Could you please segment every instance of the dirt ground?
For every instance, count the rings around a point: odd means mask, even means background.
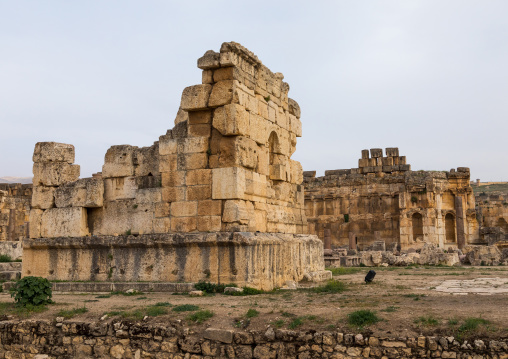
[[[220,294],[192,297],[185,294],[157,293],[144,293],[131,296],[102,293],[54,293],[53,298],[55,302],[42,312],[28,314],[31,319],[55,319],[60,311],[86,307],[87,311],[68,319],[75,321],[100,321],[106,312],[111,314],[103,320],[109,321],[126,318],[154,323],[165,323],[177,320],[187,324],[195,332],[207,327],[218,327],[227,329],[262,330],[270,326],[277,328],[301,330],[339,330],[345,332],[362,332],[368,335],[395,337],[417,336],[421,334],[432,335],[454,335],[467,318],[481,318],[489,322],[480,327],[475,335],[493,338],[506,337],[508,333],[508,267],[399,267],[373,268],[377,274],[372,284],[364,284],[364,278],[369,268],[343,268],[342,273],[333,277],[346,285],[346,290],[340,293],[317,293],[308,289],[280,290],[264,294],[247,296],[231,296]],[[352,312],[366,309],[374,311],[382,321],[362,328],[351,327],[347,322],[347,315]],[[214,313],[213,317],[199,324],[189,321],[188,316],[191,312],[176,312],[171,309],[181,304],[195,304],[202,310],[208,310]],[[13,301],[8,293],[0,293],[0,306],[4,319],[16,320],[20,314],[13,311],[12,306]],[[146,309],[158,303],[166,303],[159,308],[168,313],[142,319],[146,314]],[[246,317],[250,308],[258,312],[251,311],[252,318]]]

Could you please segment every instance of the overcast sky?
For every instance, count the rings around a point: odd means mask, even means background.
[[[218,51],[222,42],[237,41],[252,51],[274,72],[282,72],[290,86],[289,96],[299,103],[302,111],[303,137],[298,139],[297,150],[293,157],[302,163],[304,170],[317,170],[320,175],[326,170],[357,167],[362,149],[398,147],[414,170],[446,170],[461,166],[471,167],[471,179],[507,181],[508,95],[508,1],[429,0],[415,1],[220,1],[46,1],[0,0],[0,176],[31,176],[33,147],[37,141],[53,141],[75,144],[76,163],[81,165],[81,176],[86,177],[101,170],[106,150],[112,145],[123,144],[149,146],[172,127],[183,88],[201,83],[201,71],[196,66],[197,59],[210,49]]]

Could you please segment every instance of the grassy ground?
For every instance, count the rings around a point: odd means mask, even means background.
[[[472,294],[458,295],[436,291],[437,287],[450,280],[464,281],[479,278],[502,278],[508,287],[508,267],[446,267],[412,266],[373,268],[377,273],[373,283],[365,284],[364,277],[370,268],[343,268],[334,270],[334,280],[315,287],[296,290],[277,290],[272,292],[242,296],[232,296],[216,293],[208,294],[202,297],[192,297],[186,294],[156,293],[137,293],[127,296],[122,293],[54,293],[53,298],[55,303],[41,308],[22,309],[14,306],[13,301],[7,293],[0,294],[0,315],[4,319],[53,319],[63,317],[69,320],[89,321],[130,319],[162,324],[177,320],[198,331],[208,326],[241,330],[265,330],[269,325],[275,328],[302,330],[338,330],[344,332],[359,332],[390,337],[428,335],[450,335],[460,338],[471,338],[477,336],[496,338],[508,336],[508,312],[504,310],[508,297],[508,293],[485,295]]]

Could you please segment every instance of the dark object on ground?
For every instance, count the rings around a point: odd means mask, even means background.
[[[365,278],[365,282],[368,283],[372,282],[376,274],[377,273],[373,270],[369,270],[369,272],[367,274]]]

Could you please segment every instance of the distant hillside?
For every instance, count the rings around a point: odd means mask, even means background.
[[[472,186],[474,193],[477,194],[484,193],[489,194],[493,192],[499,192],[508,193],[508,182],[504,183],[499,183],[487,185],[476,186]]]
[[[0,183],[14,183],[31,184],[32,182],[32,177],[21,177],[3,176],[5,177],[0,177]]]

